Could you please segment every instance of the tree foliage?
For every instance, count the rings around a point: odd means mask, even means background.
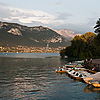
[[[83,58],[92,57],[93,58],[98,56],[99,55],[99,51],[94,41],[95,38],[95,41],[97,37],[95,33],[91,32],[86,32],[86,33],[80,36],[76,35],[71,41],[71,46],[67,47],[66,50],[61,50],[65,52],[65,55],[69,56],[67,57],[72,57]]]
[[[95,33],[100,33],[100,18],[99,18],[96,23],[96,26],[94,27],[95,29]]]
[[[96,58],[100,58],[100,18],[99,18],[96,23],[96,26],[94,27],[95,29],[95,33],[91,32],[87,32],[84,34],[80,36],[78,36],[76,35],[71,41],[71,46],[67,47],[65,48],[67,49],[64,49],[59,53],[62,54],[64,55],[62,56],[67,55],[69,57],[85,58],[89,57]],[[95,34],[96,33],[98,34]]]

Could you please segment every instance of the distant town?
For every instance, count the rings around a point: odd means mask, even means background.
[[[11,52],[18,53],[47,53],[45,52],[52,53],[59,53],[61,49],[64,49],[66,47],[60,47],[54,48],[48,47],[48,49],[45,47],[34,47],[20,46],[13,47],[5,46],[6,47],[0,46],[0,52],[4,52],[11,53]]]

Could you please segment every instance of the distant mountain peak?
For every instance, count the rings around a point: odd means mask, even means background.
[[[68,29],[63,29],[58,31],[56,30],[55,30],[57,33],[61,35],[65,38],[69,40],[72,40],[70,39],[74,38],[75,35],[82,35],[80,33],[78,34],[74,34],[76,33],[72,30]]]

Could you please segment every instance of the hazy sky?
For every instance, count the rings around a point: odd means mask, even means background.
[[[1,21],[17,23],[24,25],[31,26],[31,27],[36,26],[41,26],[39,25],[50,27],[55,30],[65,29],[69,29],[73,30],[77,32],[86,32],[90,31],[94,32],[94,30],[93,28],[96,24],[96,22],[100,16],[100,0],[0,0],[0,19]]]

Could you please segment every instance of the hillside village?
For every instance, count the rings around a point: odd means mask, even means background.
[[[1,45],[0,50],[0,52],[6,52],[6,53],[10,52],[13,53],[11,52],[16,53],[46,53],[44,52],[52,53],[59,53],[61,49],[64,49],[64,47],[60,47],[54,48],[48,47],[47,51],[46,48],[47,47],[31,47],[23,46],[9,47],[10,46],[2,47]]]

